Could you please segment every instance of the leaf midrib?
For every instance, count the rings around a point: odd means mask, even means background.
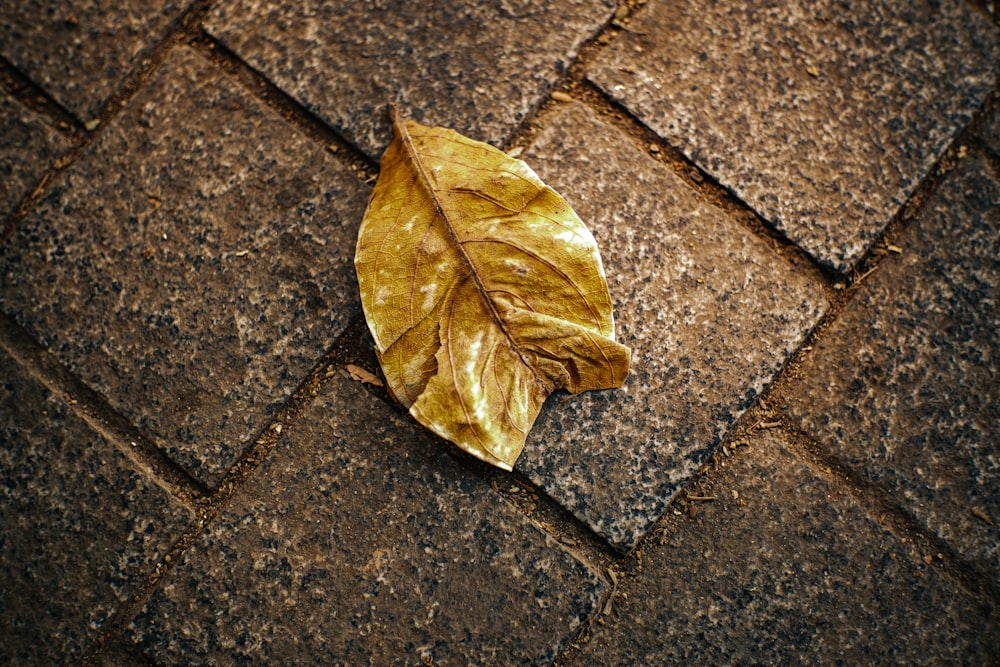
[[[424,189],[429,195],[434,204],[437,214],[443,222],[452,243],[466,264],[481,297],[486,304],[493,319],[523,363],[551,394],[555,387],[547,378],[543,377],[530,361],[507,327],[479,276],[474,263],[466,252],[434,188],[420,160],[410,135],[396,105],[391,105],[390,115],[394,130],[399,138],[411,162],[415,167]]]

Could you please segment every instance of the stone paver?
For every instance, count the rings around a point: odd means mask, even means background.
[[[799,275],[764,242],[748,233],[719,209],[703,203],[692,189],[663,164],[643,153],[631,140],[576,103],[559,113],[524,157],[546,182],[564,195],[595,235],[609,280],[619,339],[633,349],[632,371],[623,389],[551,398],[530,435],[524,454],[516,466],[618,548],[629,549],[659,516],[672,497],[771,378],[824,312],[827,305],[819,287]]]
[[[129,0],[109,4],[91,0],[16,0],[0,4],[0,53],[82,121],[87,121],[96,115],[103,103],[117,91],[127,75],[138,68],[140,58],[164,38],[172,23],[176,21],[189,0]]]
[[[336,377],[185,557],[131,625],[130,634],[156,661],[169,664],[218,663],[261,664],[545,664],[595,606],[606,584],[595,573],[568,554],[411,421],[346,378]]]
[[[151,568],[191,520],[194,515],[141,471],[134,469],[127,457],[79,418],[62,398],[52,395],[0,347],[0,581],[0,665],[53,665],[76,660]]]
[[[0,252],[0,305],[86,382],[207,485],[217,482],[249,439],[265,426],[275,404],[290,394],[359,309],[352,259],[354,242],[368,190],[345,166],[297,132],[195,53],[183,47],[172,54],[113,126],[106,128],[87,153],[65,172]]]
[[[661,665],[666,664],[1000,664],[1000,313],[1000,29],[980,0],[722,1],[478,0],[474,2],[193,0],[114,3],[16,0],[0,4],[0,62],[8,87],[52,96],[88,129],[64,133],[16,92],[0,96],[0,399],[0,664],[184,665],[189,664]],[[317,142],[316,120],[375,159],[388,138],[385,106],[392,101],[417,120],[451,127],[497,145],[524,144],[523,158],[570,201],[595,233],[607,269],[619,335],[635,352],[632,376],[622,389],[550,397],[512,477],[477,462],[425,431],[384,395],[336,371],[292,394],[330,352],[373,369],[351,260],[369,188],[355,173],[362,156]],[[688,185],[647,139],[641,122],[707,173],[706,193],[726,187],[818,261],[745,226]],[[691,478],[739,420],[746,426],[702,477]],[[891,218],[891,237],[864,262],[875,272],[855,274],[856,263]],[[281,101],[242,75],[253,69],[290,97]],[[845,280],[819,266],[855,275],[832,307],[824,292]],[[264,430],[279,441],[267,454],[248,445]],[[141,433],[145,456],[121,440],[123,431]],[[68,397],[58,388],[82,384],[94,391]],[[551,93],[553,86],[573,88],[577,103]],[[208,513],[185,500],[195,485]],[[780,373],[766,406],[758,396]],[[24,199],[49,174],[39,197]]]
[[[592,624],[593,636],[566,665],[629,665],[704,664],[708,665],[849,664],[990,664],[1000,637],[989,604],[968,596],[934,553],[922,553],[920,545],[906,544],[885,529],[825,477],[820,476],[789,453],[779,435],[759,435],[727,467],[702,494],[719,500],[699,504],[696,518],[678,519],[664,544],[643,546],[643,570],[620,585],[604,624]]]
[[[755,3],[706,0],[652,1],[636,16],[629,29],[589,70],[588,77],[821,262],[841,271],[848,270],[864,253],[996,83],[996,63],[1000,61],[1000,33],[972,3],[955,0],[904,3],[864,0],[846,5],[835,0]]]
[[[1000,183],[979,153],[969,155],[951,172],[896,242],[903,254],[883,262],[824,336],[800,371],[801,378],[788,392],[788,412],[800,427],[819,439],[860,476],[884,488],[931,531],[954,544],[959,551],[1000,577],[1000,354]]]
[[[41,177],[44,169],[68,148],[68,142],[58,133],[42,121],[38,114],[21,105],[4,91],[0,89],[0,233],[3,219],[10,214],[24,196],[28,195]]]
[[[611,0],[568,0],[560,2],[509,0],[470,3],[412,2],[393,1],[379,4],[320,0],[292,3],[275,3],[258,0],[222,0],[207,20],[207,29],[233,51],[375,158],[391,140],[386,105],[395,101],[405,115],[426,124],[450,127],[478,140],[501,144],[509,137],[522,118],[540,103],[548,90],[563,73],[581,44],[601,29],[615,8]]]
[[[1000,158],[1000,107],[995,103],[992,110],[988,115],[983,127],[980,131],[981,138],[985,143],[988,151],[990,151],[995,158]]]

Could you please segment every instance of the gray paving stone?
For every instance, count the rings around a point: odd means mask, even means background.
[[[971,3],[955,0],[896,3],[880,0],[746,3],[687,0],[651,2],[589,70],[588,77],[825,265],[845,272],[859,259],[996,84],[996,63],[1000,61],[1000,33]]]
[[[1000,103],[996,103],[986,117],[986,121],[980,130],[980,134],[988,149],[996,158],[1000,158]]]
[[[292,3],[275,3],[262,0],[222,0],[206,21],[208,31],[284,90],[376,158],[391,139],[386,106],[395,101],[406,116],[426,124],[446,126],[483,141],[500,144],[512,134],[521,119],[535,107],[572,60],[579,46],[602,28],[614,9],[612,0],[573,0],[547,3],[515,0],[463,3],[389,1],[376,4],[320,0]]]
[[[801,368],[801,378],[788,392],[788,414],[861,476],[885,488],[921,522],[1000,580],[1000,387],[1000,223],[1000,185],[979,153],[964,158],[940,186],[895,244],[902,248],[902,256],[886,258],[868,279]],[[988,518],[994,525],[976,516],[975,511]]]
[[[21,105],[4,91],[0,89],[0,221],[10,214],[20,201],[38,182],[44,171],[69,145],[63,137],[44,123],[38,114]]]
[[[157,663],[316,664],[545,664],[596,605],[606,582],[539,530],[425,431],[348,379],[338,375],[305,413],[161,586],[130,626],[130,635]]]
[[[126,75],[138,68],[140,58],[166,36],[168,30],[190,0],[128,0],[111,4],[92,0],[17,0],[0,4],[0,53],[81,120],[86,121],[96,115],[102,105],[118,90]]]
[[[0,665],[54,665],[74,662],[133,591],[135,586],[193,519],[193,514],[144,473],[134,468],[127,457],[79,418],[66,403],[37,382],[0,347],[0,497]]]
[[[572,104],[546,128],[525,158],[548,184],[565,196],[595,235],[608,277],[619,339],[633,349],[631,373],[623,389],[551,397],[533,429],[517,467],[619,549],[630,549],[662,512],[673,495],[706,458],[817,321],[827,306],[819,286],[802,277],[765,243],[709,205],[667,167],[644,153],[618,130],[596,119],[584,105]]]
[[[62,177],[0,252],[0,305],[84,380],[205,484],[216,484],[248,440],[264,427],[276,404],[291,393],[359,309],[352,258],[355,238],[368,190],[344,165],[301,135],[196,54],[183,47],[169,57],[125,112]]]
[[[1000,637],[989,603],[969,596],[936,555],[893,536],[833,484],[790,455],[779,437],[761,435],[724,470],[702,494],[718,497],[716,502],[699,503],[697,516],[676,519],[665,543],[643,546],[642,570],[620,585],[604,624],[594,624],[592,638],[564,665],[630,665],[703,664],[709,665],[880,664],[990,664]]]

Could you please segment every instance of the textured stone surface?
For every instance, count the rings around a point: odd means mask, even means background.
[[[882,0],[747,3],[690,0],[651,2],[630,25],[630,29],[592,67],[587,75],[606,91],[820,261],[839,270],[849,269],[893,216],[995,84],[1000,51],[1000,33],[971,3],[954,0],[893,3]]]
[[[86,121],[95,115],[103,104],[120,86],[126,75],[138,67],[139,57],[164,38],[172,22],[179,17],[188,0],[128,0],[111,4],[90,0],[17,0],[0,4],[0,53],[80,119]]]
[[[777,437],[764,435],[756,438],[702,494],[719,498],[716,502],[699,503],[696,518],[678,519],[665,544],[644,547],[642,572],[620,585],[605,625],[593,624],[593,638],[565,665],[772,664],[989,664],[1000,639],[989,605],[966,594],[942,561],[886,531],[838,488],[790,455]]]
[[[352,261],[354,241],[368,189],[339,162],[307,140],[193,52],[182,48],[170,57],[123,114],[55,184],[0,253],[0,305],[119,411],[150,435],[193,474],[209,485],[217,481],[249,438],[264,426],[274,405],[300,382],[359,308]]]
[[[543,664],[551,659],[570,633],[594,609],[605,582],[547,537],[437,442],[352,381],[338,375],[311,406],[218,519],[206,531],[133,622],[129,633],[157,663],[324,664]]]
[[[146,475],[132,467],[126,456],[84,423],[65,402],[38,383],[0,347],[0,501],[0,663],[7,665],[50,665],[74,662],[136,586],[192,518],[192,514]]]
[[[905,232],[895,241],[903,255],[885,259],[813,351],[800,371],[801,379],[789,392],[788,412],[802,428],[817,437],[860,476],[884,487],[924,524],[1000,580],[1000,385],[1000,183],[979,153],[967,156],[940,186]],[[993,525],[975,515],[975,511],[990,519]]]
[[[992,106],[980,131],[980,134],[988,149],[996,159],[1000,159],[1000,102],[995,102]]]
[[[406,116],[425,124],[448,126],[476,139],[499,144],[511,135],[521,119],[539,104],[548,89],[564,71],[582,42],[596,33],[610,16],[615,4],[609,0],[568,0],[544,3],[527,0],[497,0],[469,3],[416,2],[389,0],[376,4],[320,0],[292,3],[276,3],[259,0],[223,0],[207,21],[207,30],[287,92],[376,158],[391,138],[386,108],[388,102],[396,102]]]
[[[615,128],[599,121],[584,106],[574,104],[555,118],[524,158],[547,183],[563,194],[595,235],[608,277],[619,340],[633,348],[632,371],[623,389],[551,397],[533,430],[517,467],[617,547],[630,548],[665,508],[668,501],[706,457],[812,327],[827,305],[818,286],[801,277],[765,243],[726,217],[723,212],[700,201],[694,191],[664,165],[645,154]]]
[[[0,89],[0,222],[4,219],[31,190],[38,182],[44,170],[68,145],[62,136],[43,123],[36,113],[22,106],[4,91]]]

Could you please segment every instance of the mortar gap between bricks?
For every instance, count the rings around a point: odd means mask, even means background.
[[[219,503],[226,504],[231,497],[252,475],[276,446],[294,426],[295,422],[312,403],[323,387],[331,381],[335,374],[358,356],[357,341],[360,327],[365,326],[362,316],[356,315],[336,338],[331,346],[281,404],[277,406],[268,422],[249,442],[206,500],[206,504],[214,506]]]
[[[621,130],[631,137],[641,151],[665,165],[697,193],[703,201],[725,212],[730,219],[766,242],[774,253],[782,257],[798,270],[820,284],[829,287],[844,279],[843,275],[822,263],[792,241],[728,188],[721,184],[714,176],[697,165],[665,138],[659,136],[619,102],[610,98],[605,92],[590,82],[585,81],[580,93],[594,109],[600,109],[602,118],[609,119]]]
[[[158,42],[147,45],[133,57],[133,65],[125,75],[119,86],[99,108],[93,119],[84,124],[88,143],[108,125],[138,92],[167,57],[172,49],[182,42],[193,30],[192,26],[199,26],[214,0],[197,0],[179,15],[168,25],[163,38]]]
[[[37,104],[28,106],[43,116],[54,116],[55,128],[67,136],[72,146],[43,174],[31,192],[24,196],[0,224],[0,243],[5,243],[20,223],[46,192],[54,180],[53,176],[74,162],[113,120],[165,59],[172,48],[191,32],[191,25],[199,25],[214,0],[198,0],[173,21],[163,39],[158,43],[149,45],[134,57],[139,62],[125,76],[118,90],[109,97],[90,121],[82,122],[16,69],[11,63],[0,57],[0,85],[17,98],[21,100],[21,91],[29,91]],[[60,128],[61,123],[65,123],[69,129]]]
[[[629,552],[623,554],[616,551],[612,552],[624,561],[631,558],[652,540],[661,539],[664,532],[664,526],[669,524],[671,515],[683,510],[692,496],[691,490],[715,483],[715,475],[731,460],[739,460],[735,457],[749,455],[745,450],[751,449],[747,445],[758,429],[782,428],[784,424],[780,410],[776,407],[780,402],[780,387],[789,381],[790,368],[794,360],[801,364],[800,357],[810,351],[821,326],[830,326],[829,311],[813,329],[807,333],[799,347],[788,356],[784,364],[776,372],[772,379],[745,405],[736,406],[744,411],[722,436],[705,461],[684,483],[679,486],[660,516]]]
[[[831,312],[824,317],[817,328],[825,329],[853,298],[865,281],[895,257],[906,253],[908,248],[896,246],[892,241],[903,235],[922,210],[926,202],[930,198],[947,176],[965,156],[963,150],[970,152],[969,146],[982,151],[989,166],[1000,168],[1000,161],[995,159],[979,137],[987,110],[994,104],[1000,104],[1000,92],[994,91],[983,103],[963,129],[955,135],[911,194],[872,242],[864,255],[857,261],[849,274],[833,274],[842,275],[841,280],[833,285],[841,297],[831,302]]]
[[[669,538],[679,530],[684,522],[689,521],[694,517],[683,510],[692,505],[697,506],[709,502],[724,502],[728,500],[715,488],[719,484],[718,477],[727,466],[719,461],[733,463],[739,461],[740,457],[753,456],[752,448],[744,446],[734,447],[733,440],[743,436],[736,431],[746,428],[741,423],[745,417],[748,422],[754,418],[749,409],[736,424],[726,435],[708,459],[678,490],[661,515],[627,554],[618,554],[618,560],[606,566],[604,572],[610,580],[611,585],[608,594],[595,611],[588,623],[581,626],[553,662],[552,667],[558,667],[570,661],[582,646],[591,640],[594,623],[602,624],[605,618],[614,617],[616,611],[615,601],[618,587],[631,579],[643,576],[645,550],[665,547]],[[731,454],[723,454],[724,443],[734,448]],[[713,497],[707,495],[712,489],[718,493]]]
[[[577,86],[584,85],[587,69],[599,56],[602,51],[609,47],[623,34],[629,32],[628,23],[638,10],[644,6],[647,0],[626,0],[617,2],[615,11],[609,17],[601,29],[590,38],[580,45],[576,58],[567,66],[565,75],[553,86],[553,90],[560,89],[560,85]]]
[[[970,146],[978,146],[982,143],[978,137],[987,112],[1000,98],[1000,90],[994,90],[980,105],[962,129],[954,135],[917,185],[882,229],[873,238],[866,251],[855,263],[850,272],[833,274],[841,276],[850,292],[856,291],[862,282],[874,273],[887,259],[895,254],[906,254],[906,248],[897,248],[891,241],[903,235],[913,219],[920,213],[926,201],[930,198],[947,176],[965,156],[963,148],[967,151]]]
[[[561,94],[586,104],[588,84],[586,80],[586,70],[602,51],[611,45],[620,34],[627,31],[623,26],[622,20],[626,20],[637,9],[645,4],[646,0],[640,0],[636,2],[619,2],[615,11],[607,20],[602,28],[580,45],[575,58],[567,64],[564,71],[550,87],[547,94],[540,99],[518,124],[502,148],[507,152],[516,147],[526,148],[533,142],[544,128],[548,117],[566,101],[558,99]],[[626,13],[622,12],[622,7],[631,9]]]
[[[503,471],[464,452],[451,443],[423,427],[410,416],[407,410],[391,397],[385,387],[375,387],[365,384],[365,388],[372,397],[381,400],[404,419],[411,422],[431,437],[471,474],[481,478],[499,495],[509,502],[541,530],[590,566],[597,568],[619,560],[624,556],[567,509],[532,482],[516,468],[512,471]],[[353,334],[346,331],[342,339],[354,335],[353,363],[376,374],[384,382],[365,319],[361,315],[348,329],[354,329]]]
[[[586,69],[605,47],[609,45],[620,30],[615,27],[618,10],[607,19],[601,28],[579,45],[576,54],[564,67],[556,79],[548,88],[545,95],[541,96],[523,116],[500,148],[508,152],[516,147],[527,147],[544,127],[544,123],[539,120],[539,116],[562,103],[557,98],[561,95],[572,97],[582,84]],[[620,3],[619,8],[626,3]]]
[[[193,507],[209,493],[209,489],[179,466],[154,442],[122,416],[99,394],[74,375],[51,353],[43,347],[5,313],[0,313],[0,346],[33,376],[63,401],[94,430],[114,445],[139,470],[146,473],[150,479],[188,506]]]
[[[81,123],[47,93],[26,77],[0,55],[0,87],[24,107],[38,114],[43,122],[68,140],[69,146],[65,152],[39,176],[33,187],[27,191],[8,213],[0,221],[0,243],[5,243],[30,210],[46,191],[53,180],[53,176],[73,161],[80,152],[86,136],[86,132]]]
[[[358,356],[357,343],[359,327],[366,326],[361,315],[353,319],[292,393],[275,411],[274,415],[245,449],[218,485],[197,501],[194,520],[135,588],[129,598],[105,624],[105,629],[84,652],[83,664],[99,665],[106,642],[128,642],[124,637],[127,626],[157,588],[162,580],[183,558],[185,554],[219,515],[224,512],[230,500],[258,469],[281,440],[285,438],[303,412],[312,404],[322,387],[332,381],[333,375]]]
[[[366,182],[372,182],[378,174],[378,163],[369,158],[360,148],[348,140],[319,117],[282,90],[221,43],[206,33],[202,32],[188,40],[189,45],[199,51],[201,55],[221,69],[229,77],[238,83],[255,98],[274,111],[285,121],[306,137],[342,160],[358,178]]]
[[[921,203],[936,187],[953,165],[957,147],[974,142],[976,128],[993,98],[1000,97],[997,91],[983,103],[963,129],[954,137],[907,199],[870,243],[867,250],[855,263],[850,271],[840,272],[814,258],[759,215],[755,210],[708,173],[699,168],[680,151],[647,127],[626,108],[588,81],[585,97],[592,108],[605,110],[602,117],[609,118],[621,129],[631,136],[646,153],[650,153],[647,147],[654,146],[660,149],[655,157],[669,166],[709,203],[725,211],[732,218],[758,236],[767,239],[775,251],[786,258],[797,268],[806,272],[822,284],[830,297],[831,291],[840,291],[854,287],[870,275],[887,253],[892,238],[897,237]]]
[[[472,456],[425,428],[413,419],[405,408],[392,398],[387,390],[364,315],[359,315],[347,328],[338,340],[337,351],[329,355],[330,362],[324,366],[323,383],[344,370],[348,362],[376,375],[382,383],[381,387],[373,386],[362,380],[364,388],[373,399],[380,400],[401,417],[423,431],[441,447],[470,475],[480,478],[495,492],[531,521],[543,534],[559,543],[561,547],[595,570],[603,572],[626,557],[593,531],[577,517],[532,482],[521,471],[503,471]]]
[[[13,209],[0,224],[0,244],[6,243],[16,231],[18,226],[28,217],[34,207],[45,195],[56,180],[56,177],[67,169],[76,161],[92,142],[93,138],[83,133],[74,138],[69,148],[50,165],[41,175],[32,189],[24,195]]]
[[[479,469],[480,474],[491,486],[496,493],[507,500],[546,534],[595,570],[602,571],[611,565],[619,562],[628,555],[616,549],[575,515],[519,471],[506,472],[467,456],[463,455],[474,466]]]
[[[865,478],[858,472],[846,465],[821,442],[808,433],[786,422],[781,429],[785,436],[784,440],[796,456],[818,474],[831,482],[836,490],[842,492],[848,496],[884,529],[896,536],[904,544],[916,547],[922,543],[927,546],[924,550],[932,554],[943,554],[943,567],[952,572],[969,592],[975,595],[985,595],[991,598],[994,604],[1000,605],[1000,586],[994,581],[990,572],[977,566],[964,557],[947,541],[934,534],[921,524],[919,520],[894,500],[892,493]]]
[[[774,379],[761,390],[730,428],[722,437],[706,460],[677,491],[661,515],[650,529],[641,539],[634,550],[639,549],[652,540],[663,540],[665,527],[672,522],[671,516],[684,515],[683,510],[692,502],[704,502],[700,489],[716,484],[716,477],[727,464],[738,460],[743,456],[752,456],[751,440],[759,430],[768,430],[781,427],[781,413],[776,408],[775,390],[785,367],[781,368]]]
[[[974,146],[980,143],[976,135],[986,106],[986,101],[960,132],[955,135],[906,200],[878,234],[873,238],[867,250],[857,261],[849,273],[834,275],[842,275],[842,282],[852,295],[890,256],[906,254],[907,248],[897,246],[891,241],[902,236],[928,200],[957,165],[960,160],[965,159],[963,148],[967,151],[969,145]]]
[[[46,91],[25,75],[0,54],[0,87],[25,107],[38,113],[47,124],[71,142],[78,142],[86,133],[83,123],[58,102]]]

